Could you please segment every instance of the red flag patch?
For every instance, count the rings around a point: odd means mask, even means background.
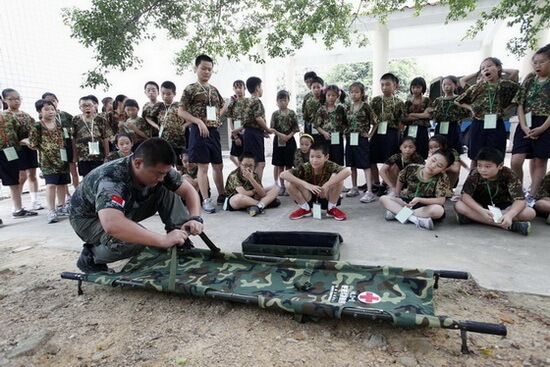
[[[381,297],[375,293],[371,292],[363,292],[358,295],[357,299],[362,302],[365,303],[369,304],[378,303],[381,301]]]
[[[111,198],[112,202],[122,207],[124,206],[125,202],[121,197],[114,195],[112,195]]]

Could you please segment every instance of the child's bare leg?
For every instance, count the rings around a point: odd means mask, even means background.
[[[9,186],[10,192],[10,194],[12,201],[14,211],[18,211],[22,209],[21,187],[21,185],[20,184],[16,185],[11,185]]]
[[[238,158],[239,157],[235,156],[230,155],[230,160],[234,163],[236,167],[239,167],[239,163]]]
[[[367,186],[367,190],[368,192],[372,192],[372,180],[371,169],[369,168],[365,169],[364,170],[365,179]]]
[[[454,206],[455,212],[465,216],[472,220],[482,224],[491,225],[491,226],[500,227],[499,225],[478,210],[474,209],[467,205],[462,201],[457,201]]]
[[[258,201],[263,204],[264,207],[269,205],[270,204],[276,199],[278,195],[279,189],[277,186],[271,186],[273,187],[266,188],[267,192],[265,196]]]
[[[510,167],[513,172],[517,175],[523,186],[523,164],[525,160],[526,156],[527,155],[523,153],[519,153],[517,154],[513,154],[511,158],[511,162]]]
[[[198,166],[197,176],[200,193],[203,199],[205,199],[209,198],[208,191],[208,164],[204,164],[200,163],[196,165]]]
[[[535,204],[535,209],[540,212],[547,214],[550,214],[550,197],[545,197],[543,198],[538,200]]]
[[[52,184],[47,184],[46,187],[46,198],[49,211],[50,210],[55,210],[55,200],[56,190],[56,186]]]
[[[79,177],[76,163],[72,162],[70,162],[69,165],[69,169],[71,176],[73,187],[76,189],[78,187],[79,183]]]
[[[55,188],[56,188],[56,192],[57,206],[64,206],[65,201],[65,197],[67,186],[68,185],[56,185]]]
[[[531,186],[530,195],[535,196],[537,194],[541,184],[546,172],[547,166],[547,159],[533,158],[533,169],[531,173]]]
[[[351,175],[352,187],[353,189],[357,189],[358,185],[357,180],[357,168],[355,167],[351,167]]]
[[[429,218],[436,219],[441,218],[444,214],[444,207],[440,205],[434,204],[430,205],[427,205],[423,207],[418,208],[413,211],[415,216],[417,217],[424,218]]]
[[[380,183],[379,172],[377,164],[371,164],[371,172],[373,183]]]
[[[212,164],[213,170],[213,177],[215,185],[219,195],[220,195],[224,194],[223,173],[223,163],[219,164]],[[208,177],[206,180],[207,187],[206,188],[207,193],[208,191]],[[208,196],[205,196],[203,193],[203,198]],[[201,194],[202,192],[202,186],[201,188]]]
[[[536,211],[532,208],[526,206],[524,209],[513,218],[513,221],[528,221],[533,220],[536,216]],[[504,215],[505,214],[509,211],[509,207],[502,211]]]
[[[230,197],[230,204],[232,208],[237,209],[243,209],[258,204],[258,201],[252,197],[246,195],[240,194],[236,194]]]
[[[397,197],[392,197],[387,195],[383,195],[385,196],[380,197],[379,201],[382,206],[383,207],[387,210],[395,214],[397,214],[405,205],[406,204],[401,198]]]
[[[258,176],[260,181],[262,180],[264,168],[265,168],[265,162],[258,162],[256,165],[255,172]]]
[[[328,198],[329,203],[336,204],[338,201],[343,190],[344,185],[344,181],[340,181],[331,186],[328,191]]]
[[[310,191],[298,185],[295,185],[289,182],[287,182],[286,189],[289,194],[294,201],[299,205],[301,206],[305,204],[310,200],[312,196]]]

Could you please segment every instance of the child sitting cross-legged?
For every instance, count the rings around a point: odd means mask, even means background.
[[[227,197],[224,204],[224,210],[233,211],[247,209],[249,215],[253,217],[258,214],[262,214],[266,208],[274,208],[279,206],[280,202],[277,198],[279,190],[277,186],[268,187],[264,188],[261,184],[258,174],[254,172],[257,162],[254,155],[249,152],[243,152],[239,158],[239,167],[230,173],[226,181],[225,190]]]
[[[546,223],[550,225],[550,172],[548,172],[543,179],[539,189],[537,192],[536,202],[535,203],[534,208],[538,213],[547,217]]]
[[[347,215],[336,207],[343,189],[344,180],[351,175],[350,169],[341,166],[329,160],[328,147],[320,141],[311,145],[310,151],[309,162],[281,173],[280,177],[287,181],[287,191],[294,200],[300,207],[289,215],[289,219],[299,219],[305,217],[312,216],[313,212],[311,206],[314,202],[320,203],[321,207],[327,209],[326,215],[339,221],[347,219]]]
[[[477,166],[470,173],[463,186],[461,200],[456,203],[454,207],[457,214],[457,223],[464,224],[475,222],[498,227],[528,236],[532,227],[530,222],[536,215],[534,208],[527,207],[520,180],[508,167],[504,167],[504,153],[494,148],[482,148],[475,158]]]
[[[407,193],[400,197],[385,195],[380,198],[380,203],[386,210],[385,219],[390,220],[397,219],[396,215],[405,207],[411,208],[412,212],[407,220],[413,223],[419,228],[433,230],[433,220],[443,219],[445,215],[444,204],[450,188],[449,180],[444,171],[454,163],[454,157],[451,151],[445,150],[438,150],[428,159],[424,165],[414,164],[409,165],[399,173],[395,192],[400,193],[402,188],[405,183],[407,184]]]

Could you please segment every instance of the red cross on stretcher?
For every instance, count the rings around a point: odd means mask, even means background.
[[[363,293],[359,294],[358,298],[361,302],[368,303],[377,303],[381,301],[381,297],[374,293],[370,292],[361,292]]]

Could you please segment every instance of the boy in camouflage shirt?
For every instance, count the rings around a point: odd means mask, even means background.
[[[142,115],[141,117],[147,121],[151,128],[151,136],[156,137],[158,136],[159,129],[158,118],[152,114],[154,107],[158,102],[157,98],[158,98],[160,88],[156,82],[152,81],[147,81],[144,86],[144,93],[149,99],[143,106],[142,111]]]
[[[238,158],[243,152],[243,125],[246,109],[250,100],[245,97],[246,86],[243,80],[236,80],[233,84],[233,89],[235,96],[231,98],[231,100],[227,108],[227,120],[231,130],[231,139],[232,141],[230,153],[230,159],[238,168],[239,164]]]
[[[548,224],[550,224],[550,171],[545,176],[537,193],[536,200],[537,200],[534,206],[535,210],[541,214],[548,216],[546,222]]]

